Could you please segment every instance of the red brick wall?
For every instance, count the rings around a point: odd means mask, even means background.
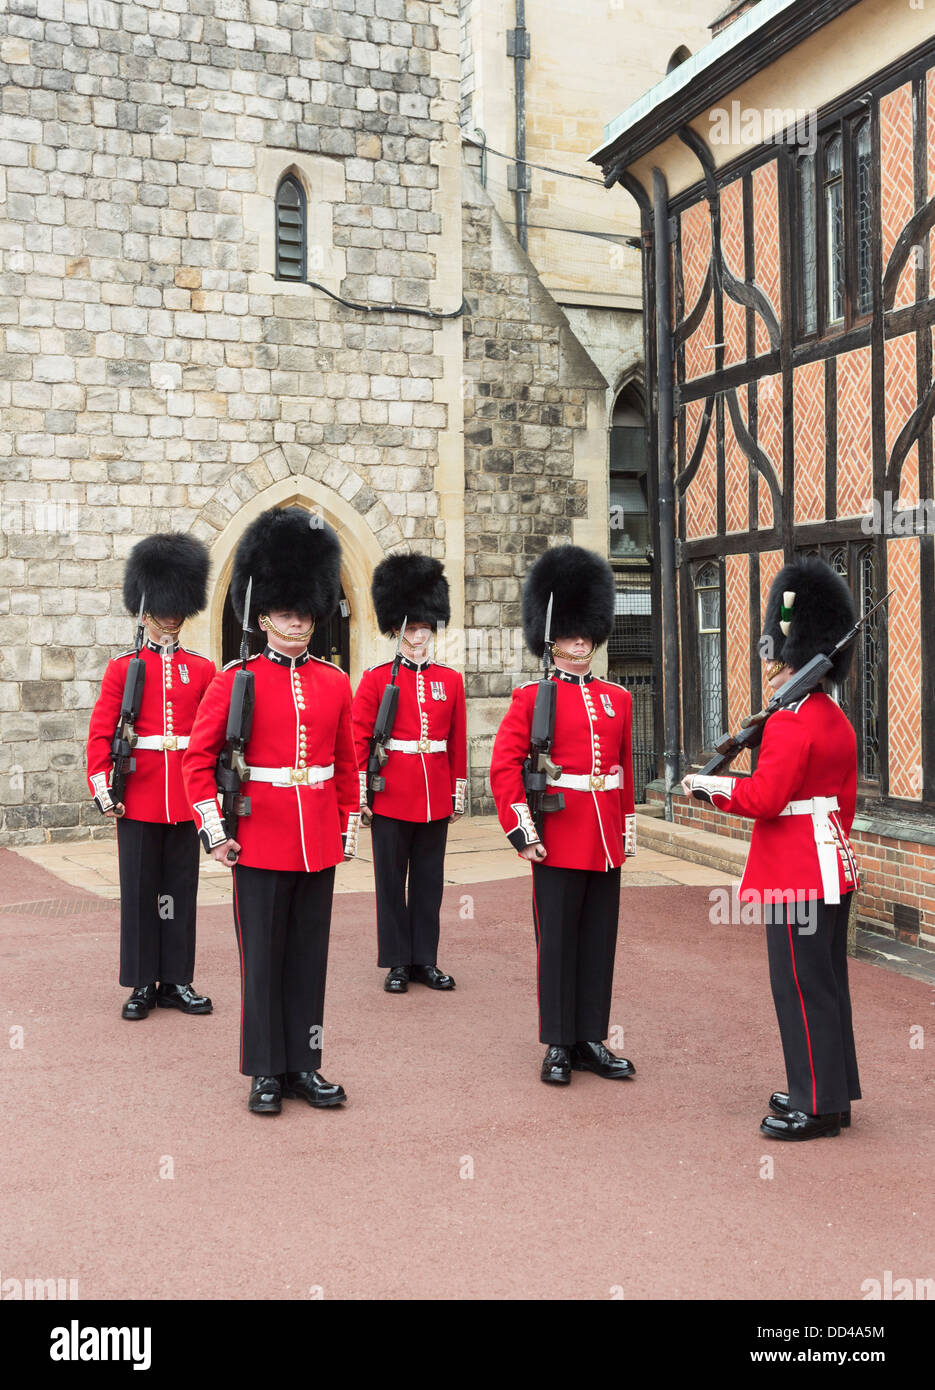
[[[793,375],[795,492],[793,497],[796,523],[822,520],[825,516],[825,407],[824,362],[816,361],[796,368]]]
[[[862,516],[868,511],[868,502],[872,495],[870,346],[839,355],[837,360],[837,514],[839,518]]]
[[[920,621],[919,537],[906,537],[887,541],[888,585],[894,596],[888,608],[889,642],[894,658],[890,660],[888,701],[889,719],[889,791],[893,797],[921,801],[922,783],[921,720],[921,655],[919,643]]]
[[[778,374],[761,378],[757,391],[758,420],[757,425],[757,442],[773,466],[778,482],[782,487],[782,377]],[[774,516],[772,495],[764,478],[760,476],[758,480],[758,525],[760,529],[771,529],[780,519]]]
[[[914,210],[913,175],[913,118],[911,85],[907,83],[881,99],[880,110],[881,161],[885,176],[882,181],[881,198],[883,266],[885,270],[896,241]],[[915,277],[911,256],[900,278],[895,300],[895,307],[913,303],[915,298]]]
[[[720,200],[722,253],[727,267],[737,279],[744,280],[742,180],[736,179],[721,190]],[[746,311],[726,294],[723,297],[723,339],[725,344],[724,363],[728,366],[746,360]]]
[[[870,928],[916,945],[935,946],[935,850],[917,843],[868,832],[854,831],[851,838],[857,856],[861,882],[858,904],[859,917]],[[719,812],[679,793],[672,799],[675,823],[722,835],[741,842],[749,842],[751,822]],[[893,903],[919,910],[920,929],[918,933],[895,930],[893,924]],[[648,803],[658,804],[665,800],[661,792],[651,788],[647,793]]]
[[[772,160],[753,171],[753,197],[755,280],[770,302],[777,321],[781,320],[778,189],[776,161]],[[756,354],[760,354],[770,351],[769,336],[762,319],[756,315]]]
[[[686,317],[690,314],[699,298],[711,258],[711,227],[709,205],[703,198],[681,215],[681,240],[684,310]],[[714,353],[711,347],[715,340],[712,293],[699,327],[685,345],[685,374],[687,381],[710,373],[714,366]]]
[[[686,491],[686,531],[690,538],[713,535],[717,532],[716,509],[717,485],[716,432],[713,419],[706,438],[704,452],[697,471]],[[697,423],[692,429],[694,416],[700,422],[704,403],[693,402],[686,406],[687,418],[686,441],[687,458],[691,456],[698,433]]]

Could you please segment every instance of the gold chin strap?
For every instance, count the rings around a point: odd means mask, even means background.
[[[766,668],[766,676],[770,681],[784,669],[785,662],[778,659],[769,663]]]
[[[560,648],[553,645],[553,656],[563,660],[567,661],[571,664],[585,666],[589,665],[596,649],[597,648],[593,645],[585,656],[579,657],[574,656]]]
[[[184,620],[173,626],[167,626],[161,623],[153,617],[150,613],[146,612],[143,617],[161,633],[174,637],[178,635],[181,630]]]
[[[258,619],[261,626],[277,635],[280,639],[292,643],[308,643],[315,630],[315,624],[314,620],[309,629],[301,634],[295,635],[281,631],[266,614],[261,614]]]
[[[409,652],[414,652],[418,650],[424,650],[428,644],[428,640],[418,648],[413,644],[403,635],[402,642],[403,647],[408,648]]]

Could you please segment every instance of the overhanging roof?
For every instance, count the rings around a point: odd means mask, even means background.
[[[605,142],[588,157],[607,174],[615,165],[625,169],[676,133],[677,129],[701,113],[826,24],[856,4],[861,0],[761,0],[653,87],[604,128]]]

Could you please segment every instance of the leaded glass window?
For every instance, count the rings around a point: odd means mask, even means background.
[[[879,780],[879,744],[878,705],[879,693],[878,670],[879,651],[877,617],[875,615],[861,631],[859,713],[861,737],[861,773],[864,780],[875,781]],[[866,614],[875,602],[875,568],[873,552],[869,547],[861,551],[859,559],[860,614]]]
[[[856,219],[856,310],[859,315],[871,313],[873,300],[872,273],[872,198],[870,121],[868,117],[860,123],[855,133],[856,186],[855,191]]]
[[[842,136],[836,135],[825,145],[824,190],[826,272],[828,319],[829,323],[840,322],[844,316],[844,214]]]
[[[801,288],[800,320],[802,333],[809,334],[816,332],[818,325],[817,278],[817,242],[814,155],[800,157],[797,167],[800,224]]]
[[[304,192],[296,177],[287,174],[279,184],[275,205],[276,227],[276,278],[304,282],[306,255],[306,201]]]
[[[846,546],[838,546],[827,555],[827,560],[831,568],[847,582],[848,576],[848,555]],[[833,696],[845,714],[849,715],[848,683],[846,678],[843,682],[833,684]]]
[[[701,688],[701,735],[703,748],[711,748],[723,732],[721,646],[721,596],[719,571],[715,564],[709,562],[698,572],[695,585],[696,592]]]

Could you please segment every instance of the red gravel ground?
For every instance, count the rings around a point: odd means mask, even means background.
[[[24,1047],[3,1047],[3,1192],[0,1278],[74,1278],[83,1298],[324,1298],[671,1299],[860,1299],[867,1279],[935,1277],[935,1136],[932,1050],[910,1048],[912,1025],[934,1026],[932,987],[858,962],[850,965],[865,1099],[841,1138],[795,1146],[768,1142],[757,1131],[769,1095],[784,1079],[761,936],[754,928],[709,926],[707,888],[624,887],[613,1013],[638,1074],[632,1082],[610,1082],[578,1072],[565,1090],[538,1081],[534,953],[527,884],[510,880],[446,891],[441,962],[459,981],[451,996],[413,986],[405,997],[386,996],[376,969],[373,897],[351,894],[335,898],[323,1072],[351,1097],[344,1110],[318,1112],[294,1100],[274,1119],[246,1112],[247,1081],[236,1072],[239,984],[233,929],[227,908],[202,911],[196,985],[213,995],[216,1013],[205,1019],[161,1010],[135,1025],[120,1019],[116,909],[66,915],[0,914],[3,1030],[24,1027]],[[100,902],[7,851],[0,851],[0,905],[46,899]]]

